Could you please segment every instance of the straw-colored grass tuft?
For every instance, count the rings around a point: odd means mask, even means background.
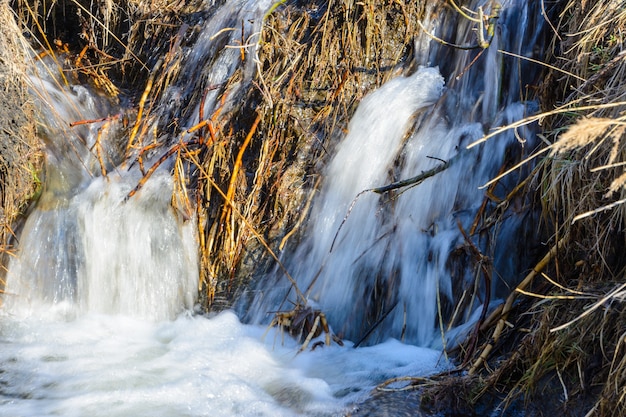
[[[570,0],[560,2],[560,13],[552,23],[555,29],[549,64],[559,68],[547,74],[542,90],[544,139],[551,148],[540,164],[535,180],[538,197],[542,203],[546,239],[563,242],[543,270],[515,292],[511,311],[500,317],[506,321],[503,328],[493,325],[483,328],[484,345],[469,363],[476,364],[486,359],[485,367],[475,368],[481,378],[474,378],[479,394],[468,400],[477,406],[493,400],[495,406],[521,408],[529,415],[557,413],[585,416],[617,416],[626,413],[626,373],[624,324],[626,320],[625,285],[626,259],[623,254],[626,247],[626,131],[624,120],[626,109],[626,54],[623,48],[626,32],[626,9],[621,1],[607,0],[588,2]],[[480,352],[490,352],[479,360]]]
[[[16,223],[25,210],[29,202],[35,195],[40,185],[38,174],[41,164],[41,155],[39,146],[34,136],[35,126],[32,109],[28,100],[25,62],[26,48],[20,29],[15,22],[14,14],[7,1],[0,1],[0,46],[0,101],[3,110],[0,114],[0,254],[2,254],[2,266],[12,256]],[[5,271],[3,266],[0,272],[0,291],[4,286],[3,278]]]

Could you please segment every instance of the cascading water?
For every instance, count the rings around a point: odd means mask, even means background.
[[[284,260],[308,302],[325,312],[336,332],[351,340],[375,343],[394,338],[421,345],[442,345],[439,330],[451,322],[453,312],[438,310],[438,304],[456,305],[460,297],[452,288],[465,288],[469,294],[475,282],[469,257],[460,272],[454,270],[455,256],[468,245],[462,232],[469,234],[485,200],[485,194],[479,188],[498,175],[501,168],[525,157],[535,148],[534,134],[526,129],[501,134],[482,146],[465,149],[494,128],[511,123],[536,110],[536,104],[524,101],[522,86],[534,83],[538,72],[523,61],[502,55],[499,49],[524,57],[531,57],[540,45],[541,25],[528,20],[540,15],[529,2],[505,1],[489,48],[470,51],[433,42],[423,64],[439,64],[441,69],[421,67],[413,75],[394,78],[363,100],[350,122],[347,135],[337,146],[325,173],[325,182],[314,205],[304,241]],[[518,279],[526,266],[510,256],[508,242],[529,233],[523,217],[509,215],[500,222],[498,236],[485,236],[484,232],[471,237],[484,254],[493,258],[495,271],[491,295],[495,297]],[[267,312],[291,308],[287,300],[292,286],[279,272],[269,282],[283,282],[283,286],[263,281],[255,290],[252,308],[243,304],[252,320],[263,321]],[[443,37],[460,46],[476,45],[474,31],[471,21],[462,18],[458,28],[434,25],[428,30],[444,29],[429,37]],[[367,190],[412,177],[445,164],[449,163],[446,169],[413,188],[405,187],[381,195]],[[491,193],[493,202],[503,198],[515,187],[516,179],[504,178]],[[456,324],[465,323],[482,302],[476,298],[465,306],[461,320],[457,317]],[[475,1],[467,5],[469,10],[483,9],[485,14],[497,12],[484,2]],[[440,70],[448,79],[445,90]],[[293,296],[289,302],[302,303]],[[474,59],[479,52],[483,59]]]
[[[16,295],[5,300],[12,310],[21,309],[44,302],[55,304],[66,300],[83,311],[130,314],[153,319],[172,318],[183,310],[192,308],[198,284],[197,252],[193,221],[183,222],[171,207],[173,187],[168,171],[170,164],[165,163],[133,198],[126,198],[142,177],[138,167],[127,157],[120,130],[123,109],[116,109],[81,86],[64,89],[61,77],[51,77],[55,63],[39,64],[39,74],[34,74],[32,88],[43,119],[47,164],[45,188],[24,229],[21,247],[25,248],[9,270],[7,293]],[[183,117],[187,127],[197,125],[200,114],[211,115],[218,104],[219,88],[200,88],[200,84],[223,87],[232,75],[241,66],[239,50],[224,46],[236,44],[239,35],[222,29],[248,22],[241,30],[258,37],[262,11],[268,7],[267,2],[240,1],[220,8],[207,23],[188,55],[179,84],[169,87],[158,107],[158,117],[151,124],[168,123],[175,117]],[[248,83],[254,67],[254,60],[246,61],[243,79],[238,85],[230,85],[229,100],[237,96],[237,90]],[[180,114],[180,102],[196,102],[190,114]],[[105,122],[88,122],[101,119],[103,115],[116,115]],[[202,99],[194,96],[199,90],[208,92]],[[175,140],[158,138],[166,144]],[[169,65],[161,60],[155,66]],[[111,172],[104,178],[100,175],[104,171]]]
[[[357,350],[336,346],[296,355],[297,342],[273,343],[274,331],[264,340],[264,326],[242,325],[230,311],[211,318],[190,317],[198,284],[198,264],[194,221],[172,209],[173,185],[166,162],[131,199],[127,197],[142,178],[140,170],[127,158],[121,116],[70,127],[69,123],[125,113],[82,86],[66,87],[43,72],[33,75],[33,85],[41,115],[47,162],[45,187],[19,235],[20,253],[10,264],[0,332],[0,416],[69,416],[332,415],[364,397],[375,384],[396,375],[426,375],[446,368],[439,351],[389,341]],[[483,57],[472,64],[475,53],[442,46],[425,35],[417,43],[422,66],[412,74],[394,78],[362,101],[326,170],[325,186],[314,205],[304,241],[284,262],[310,300],[327,314],[335,331],[356,342],[378,323],[368,343],[401,338],[425,346],[434,340],[438,293],[452,301],[455,284],[474,281],[467,271],[451,278],[451,253],[465,242],[459,228],[470,230],[485,196],[477,189],[496,175],[508,154],[531,148],[531,133],[523,131],[495,138],[486,146],[463,150],[491,128],[517,120],[532,109],[522,101],[518,84],[535,76],[522,61],[502,57],[497,48],[532,57],[541,25],[528,19],[539,14],[534,6],[512,0],[504,3],[495,37]],[[153,125],[166,125],[173,117],[189,128],[229,102],[218,104],[218,90],[206,87],[223,85],[241,66],[239,49],[224,47],[241,43],[239,27],[254,38],[272,1],[227,2],[204,25],[193,48],[186,50],[180,77],[164,93]],[[279,308],[290,286],[267,289],[286,278],[275,274],[260,282],[265,296],[239,306],[258,318]],[[451,166],[413,189],[381,195],[369,191],[359,196],[346,220],[342,222],[356,196],[365,190],[436,167],[448,160]],[[461,44],[474,41],[472,25],[461,20],[456,37],[444,32],[447,16],[430,14],[424,25],[436,35]],[[505,277],[517,270],[504,245],[492,253],[496,270]],[[255,60],[247,59],[238,85],[231,85],[228,100],[236,100],[236,90],[247,86],[254,72]],[[512,216],[499,227],[505,241],[523,229],[521,219]],[[480,302],[468,305],[464,323]],[[158,139],[170,146],[181,138]],[[476,243],[487,250],[491,237]],[[188,115],[178,104],[190,101]],[[503,190],[511,189],[505,178],[500,184]],[[474,1],[468,8],[487,7]]]
[[[192,308],[198,281],[197,262],[193,222],[182,223],[171,208],[172,184],[168,173],[159,173],[135,199],[123,200],[140,178],[138,171],[119,168],[105,178],[98,174],[101,168],[98,158],[89,150],[106,144],[98,142],[104,128],[115,134],[116,126],[69,127],[72,122],[96,119],[110,110],[83,86],[67,89],[57,88],[58,83],[33,76],[33,84],[41,114],[48,116],[44,119],[47,165],[45,187],[21,234],[20,253],[10,265],[7,281],[5,304],[13,314],[25,309],[28,313],[42,305],[61,304],[77,311],[135,315],[156,320],[173,318],[184,309]],[[119,159],[114,148],[101,149],[110,165]]]

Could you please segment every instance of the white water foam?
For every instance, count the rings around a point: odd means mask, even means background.
[[[144,321],[124,316],[88,314],[70,322],[50,313],[46,318],[15,319],[4,315],[0,323],[0,417],[34,417],[61,416],[68,417],[275,416],[322,416],[339,415],[351,409],[351,404],[366,397],[376,384],[395,376],[426,375],[446,368],[440,352],[389,341],[378,346],[354,350],[349,345],[319,348],[296,355],[298,347],[289,339],[284,346],[279,343],[280,336],[271,331],[263,342],[263,327],[241,325],[234,314],[226,312],[212,318],[182,316],[173,321],[159,322]]]
[[[23,230],[18,255],[10,264],[4,306],[14,314],[28,316],[37,310],[40,304],[52,305],[66,301],[77,314],[89,312],[123,314],[155,320],[171,319],[183,310],[192,308],[197,291],[198,274],[197,261],[196,227],[193,220],[183,222],[171,206],[172,188],[170,175],[166,173],[157,173],[136,196],[125,201],[126,196],[138,181],[136,174],[123,178],[116,174],[96,178],[80,193],[64,201],[63,206],[55,205],[54,209],[36,208],[28,218]]]

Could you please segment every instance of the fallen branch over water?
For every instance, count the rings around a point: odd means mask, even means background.
[[[455,161],[459,158],[459,154],[447,161],[442,161],[440,165],[411,178],[399,181],[383,186],[364,190],[358,193],[352,201],[347,212],[338,228],[331,245],[329,252],[333,250],[335,243],[340,231],[350,215],[358,199],[364,194],[370,192],[381,194],[405,187],[418,185],[425,180],[445,170]]]
[[[409,186],[418,185],[426,179],[431,177],[441,172],[449,167],[453,160],[457,159],[456,155],[455,157],[448,161],[443,161],[442,164],[430,170],[424,172],[418,175],[411,178],[399,181],[383,186],[363,191],[363,192],[370,191],[378,194],[382,194],[393,190]]]

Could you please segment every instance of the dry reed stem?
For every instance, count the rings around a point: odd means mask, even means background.
[[[607,302],[615,300],[623,301],[626,295],[626,283],[620,285],[611,291],[588,308],[582,313],[573,319],[564,324],[554,328],[549,331],[556,332],[567,328],[578,321],[590,314],[591,314],[599,308],[604,306]]]
[[[541,120],[550,116],[561,115],[569,113],[582,113],[588,111],[595,111],[609,109],[622,108],[626,106],[626,101],[594,105],[588,105],[578,106],[568,103],[554,110],[544,112],[536,115],[530,116],[515,122],[495,129],[488,134],[468,145],[466,149],[470,149],[481,144],[498,135],[509,130],[518,128]]]
[[[226,204],[230,205],[234,213],[238,215],[246,226],[267,251],[274,260],[279,266],[292,285],[298,297],[303,303],[303,305],[307,305],[306,298],[299,289],[296,282],[279,259],[278,257],[265,240],[261,234],[256,231],[254,227],[238,209],[234,202],[228,199],[226,194],[221,189],[214,181],[210,175],[203,169],[202,165],[195,155],[191,154],[187,154],[190,158],[201,171],[205,178],[224,200]]]
[[[252,138],[255,134],[258,126],[261,120],[261,115],[258,114],[240,148],[236,158],[231,176],[231,180],[228,187],[225,200],[232,202],[234,196],[236,183],[237,183],[239,171],[241,169],[243,156]],[[231,204],[226,204],[220,220],[220,222],[224,222],[227,220]]]
[[[486,362],[493,348],[498,341],[506,324],[507,319],[510,312],[517,297],[517,291],[525,289],[534,279],[548,264],[557,254],[567,240],[566,238],[561,238],[539,262],[535,266],[529,274],[517,285],[516,290],[511,293],[507,298],[502,308],[499,319],[490,341],[483,350],[468,372],[471,375],[475,374],[478,369]]]
[[[130,151],[135,145],[134,143],[140,127],[142,126],[143,118],[142,120],[145,105],[154,83],[154,78],[160,67],[163,61],[159,60],[151,74],[148,79],[145,87],[139,102],[136,119],[133,128],[130,133],[126,150],[127,156]]]

